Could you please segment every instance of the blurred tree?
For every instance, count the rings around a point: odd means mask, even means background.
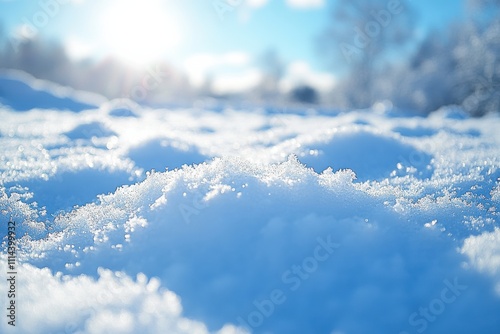
[[[279,88],[279,83],[282,78],[284,74],[284,63],[276,50],[270,49],[263,53],[260,57],[259,62],[260,67],[263,73],[262,81],[259,87],[259,98],[267,102],[276,102],[268,100],[274,100],[280,95]]]
[[[474,116],[480,116],[486,113],[500,110],[500,19],[493,19],[486,22],[482,20],[476,23],[475,18],[465,22],[450,25],[444,33],[434,32],[430,33],[421,43],[407,65],[386,70],[386,75],[378,82],[379,96],[384,94],[393,101],[396,106],[430,112],[442,106],[451,104],[460,105],[470,114]],[[380,89],[391,87],[382,93]]]
[[[3,51],[6,37],[5,30],[4,26],[3,25],[1,21],[0,23],[0,52]],[[1,57],[0,60],[1,62]]]
[[[8,44],[8,35],[4,25],[1,21],[0,24],[0,67],[5,67],[6,50],[9,45]]]
[[[460,105],[469,113],[474,116],[479,116],[492,111],[500,111],[500,0],[464,0],[468,8],[468,17],[466,21],[450,25],[443,37],[436,33],[431,33],[421,44],[411,61],[410,72],[404,74],[414,79],[408,88],[414,91],[421,91],[425,99],[422,107],[431,111],[443,105],[452,104]],[[417,78],[424,81],[424,85],[418,85]]]
[[[360,108],[368,107],[375,101],[374,90],[377,79],[377,75],[388,57],[392,56],[410,41],[414,34],[415,15],[407,0],[338,0],[332,11],[330,25],[321,38],[320,48],[335,69],[342,70],[346,75],[345,80],[341,81],[337,87],[336,102],[344,106]]]
[[[141,103],[187,99],[193,94],[192,90],[185,76],[181,73],[174,70],[167,62],[159,62],[142,69],[134,69],[113,58],[109,57],[98,60],[76,60],[70,57],[63,44],[53,41],[48,41],[40,36],[36,36],[32,38],[22,38],[18,36],[11,37],[10,41],[6,41],[0,53],[0,67],[24,71],[39,79],[47,80],[74,88],[98,93],[109,98],[128,98]]]
[[[318,103],[318,95],[315,89],[310,86],[306,85],[302,85],[304,86],[300,86],[293,88],[290,94],[292,99],[293,100],[297,102],[303,103],[312,104]]]
[[[463,107],[472,115],[479,116],[492,111],[500,112],[500,22],[500,18],[497,18],[484,27],[473,25],[462,29],[456,44],[453,49],[457,64],[456,73],[456,95]]]
[[[6,44],[4,50],[4,56],[2,59],[2,66],[6,68],[17,69],[25,71],[36,77],[53,81],[67,85],[70,81],[60,81],[64,78],[69,79],[67,71],[70,61],[64,49],[60,44],[53,42],[49,42],[42,40],[38,37],[31,38],[24,38],[10,37],[9,43]]]
[[[457,104],[453,89],[455,82],[454,74],[457,64],[450,50],[450,40],[447,35],[436,31],[431,31],[416,48],[415,52],[404,63],[384,68],[384,75],[379,78],[375,92],[378,97],[391,100],[396,107],[401,110],[426,114],[447,104]]]

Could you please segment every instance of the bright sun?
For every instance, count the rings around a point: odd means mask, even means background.
[[[139,66],[147,64],[157,60],[176,47],[180,41],[180,33],[178,24],[175,22],[172,13],[169,13],[160,0],[150,0],[142,2],[135,0],[126,0],[118,1],[110,1],[110,6],[102,12],[101,20],[102,36],[104,42],[114,55],[130,64]]]

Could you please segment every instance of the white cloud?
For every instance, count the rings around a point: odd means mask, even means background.
[[[248,6],[254,8],[258,8],[263,6],[267,4],[268,4],[269,0],[246,0],[245,3]]]
[[[92,55],[95,50],[91,45],[81,40],[78,37],[72,36],[64,41],[65,48],[69,55],[71,57],[78,60],[83,59]]]
[[[191,56],[184,63],[184,68],[188,75],[191,84],[198,88],[206,82],[208,76],[218,76],[229,71],[237,70],[239,72],[250,64],[251,59],[250,55],[244,52],[235,51],[222,54],[202,53]]]
[[[244,52],[229,52],[231,53],[224,54],[221,59],[221,63],[222,63],[226,65],[239,66],[243,66],[248,65],[250,61],[250,55]]]
[[[224,75],[220,75],[215,78],[212,87],[213,91],[218,94],[223,94],[242,93],[250,90],[254,88],[261,82],[262,76],[261,72],[257,69],[253,68],[240,73]]]
[[[326,4],[324,0],[285,0],[286,4],[291,7],[298,8],[317,8],[322,7]],[[251,8],[259,8],[264,6],[268,4],[270,0],[246,0],[245,5]]]
[[[295,87],[301,85],[308,85],[324,92],[331,90],[334,86],[336,82],[336,78],[330,73],[316,72],[312,69],[308,63],[304,61],[295,61],[289,65],[285,76],[280,83],[280,89],[284,92],[288,92]]]
[[[240,6],[238,13],[238,17],[241,23],[248,23],[252,17],[254,11],[262,8],[269,4],[269,0],[246,0],[241,2],[242,6]],[[285,0],[285,4],[291,8],[303,10],[304,9],[311,9],[320,8],[325,5],[325,0]],[[238,2],[237,0],[234,2]]]
[[[212,54],[197,54],[190,57],[184,62],[184,66],[187,74],[192,85],[197,87],[201,86],[205,82],[208,71],[217,64],[217,57]]]
[[[324,6],[326,1],[322,0],[286,0],[286,2],[289,6],[297,8],[319,8]]]

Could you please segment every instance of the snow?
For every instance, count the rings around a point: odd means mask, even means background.
[[[496,115],[470,119],[457,107],[444,107],[425,118],[399,115],[388,106],[345,113],[306,110],[251,108],[143,108],[130,101],[109,101],[80,108],[79,94],[56,100],[57,92],[45,87],[48,103],[16,109],[19,96],[0,93],[0,147],[0,221],[4,227],[10,219],[16,222],[19,247],[17,328],[10,327],[5,320],[0,323],[1,333],[136,333],[392,333],[497,333],[500,327],[499,215],[500,195],[500,118]],[[38,97],[38,89],[25,89],[23,100]],[[5,236],[0,272],[7,273]],[[36,86],[28,77],[18,85]],[[7,280],[1,279],[0,291],[7,291]]]
[[[24,72],[13,70],[0,69],[0,103],[10,107],[17,111],[27,111],[31,109],[38,108],[46,109],[69,110],[76,112],[95,107],[105,102],[104,98],[96,94],[86,92],[78,91],[49,82],[36,79]]]

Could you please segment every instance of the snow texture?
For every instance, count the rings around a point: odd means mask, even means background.
[[[18,249],[18,326],[14,329],[3,320],[0,324],[1,333],[404,333],[497,333],[500,329],[500,221],[500,117],[469,118],[458,107],[444,107],[425,118],[396,115],[389,109],[358,110],[347,113],[303,112],[255,108],[212,110],[197,108],[152,109],[131,104],[121,106],[113,101],[85,107],[75,97],[62,99],[48,88],[43,99],[35,88],[23,91],[46,102],[23,106],[14,94],[0,94],[4,107],[0,107],[0,223],[5,227],[10,219],[17,223]],[[6,273],[5,236],[0,271]],[[34,83],[25,78],[16,85],[33,87]],[[7,280],[1,279],[0,291],[7,291]]]

